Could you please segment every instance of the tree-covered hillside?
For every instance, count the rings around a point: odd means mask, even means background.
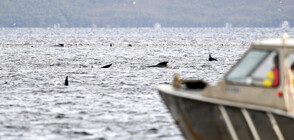
[[[209,0],[205,1],[201,0],[0,0],[0,27],[51,27],[55,24],[60,24],[61,27],[91,27],[95,26],[100,27],[151,27],[158,22],[164,27],[221,27],[230,22],[233,26],[242,27],[278,27],[285,20],[290,23],[294,23],[294,0],[284,0],[282,1],[276,0]]]

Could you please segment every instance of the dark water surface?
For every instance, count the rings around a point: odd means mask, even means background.
[[[258,39],[268,37],[281,37],[283,29],[277,28],[234,28],[230,29],[220,28],[174,28],[154,29],[148,28],[112,29],[14,29],[1,28],[0,34],[0,139],[99,139],[112,140],[119,139],[126,140],[151,139],[182,140],[183,138],[158,94],[155,86],[161,83],[170,83],[175,72],[185,79],[201,79],[215,85],[248,48],[251,42]],[[163,61],[169,61],[169,66],[165,68],[147,68],[146,65],[153,65]],[[208,48],[218,60],[217,62],[208,62]],[[62,85],[66,76],[69,76],[69,86],[58,85],[59,81]],[[99,68],[108,64],[112,64],[111,68],[105,69]],[[64,43],[65,47],[57,47],[57,43]],[[293,35],[293,29],[288,29],[289,36]]]

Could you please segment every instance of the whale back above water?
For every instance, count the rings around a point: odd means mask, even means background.
[[[209,54],[209,59],[207,60],[212,61],[217,61],[217,59],[212,57],[211,58],[211,54]]]
[[[66,45],[62,43],[58,43],[57,45],[54,45],[54,47],[64,47]]]
[[[169,62],[165,61],[163,62],[161,62],[156,65],[146,66],[149,67],[167,67],[167,63]]]
[[[110,65],[106,65],[100,68],[107,68],[111,67],[112,64],[108,64]]]
[[[208,48],[209,54],[209,59],[207,60],[212,61],[217,61],[217,59],[212,57],[210,52]]]

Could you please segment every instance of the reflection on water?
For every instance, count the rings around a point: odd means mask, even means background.
[[[11,29],[0,29],[0,139],[39,139],[43,138],[50,139],[140,139],[172,139],[176,140],[183,139],[180,132],[174,124],[172,118],[163,104],[156,90],[156,85],[163,83],[169,83],[176,72],[183,78],[202,79],[212,84],[216,83],[242,55],[247,49],[251,42],[262,37],[276,37],[282,34],[279,29],[232,28],[228,30],[224,28],[166,28],[154,29],[150,28],[126,29]],[[168,68],[150,68],[145,66],[157,64],[162,61],[168,61]],[[69,86],[49,84],[57,82],[63,83],[66,76],[69,76]],[[212,54],[219,61],[208,62],[208,47]],[[111,68],[103,69],[99,68],[108,64],[112,64]],[[60,43],[64,43],[65,47],[55,46]]]

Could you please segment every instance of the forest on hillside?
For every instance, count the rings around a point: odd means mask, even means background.
[[[290,0],[285,1],[273,0],[241,0],[237,1],[233,0],[209,0],[207,1],[197,0],[114,0],[30,0],[2,0],[0,3],[0,27],[52,27],[58,23],[61,27],[151,27],[156,23],[160,23],[162,27],[223,27],[226,23],[230,23],[235,27],[279,27],[283,21],[288,21],[290,24],[294,22],[294,1]]]

